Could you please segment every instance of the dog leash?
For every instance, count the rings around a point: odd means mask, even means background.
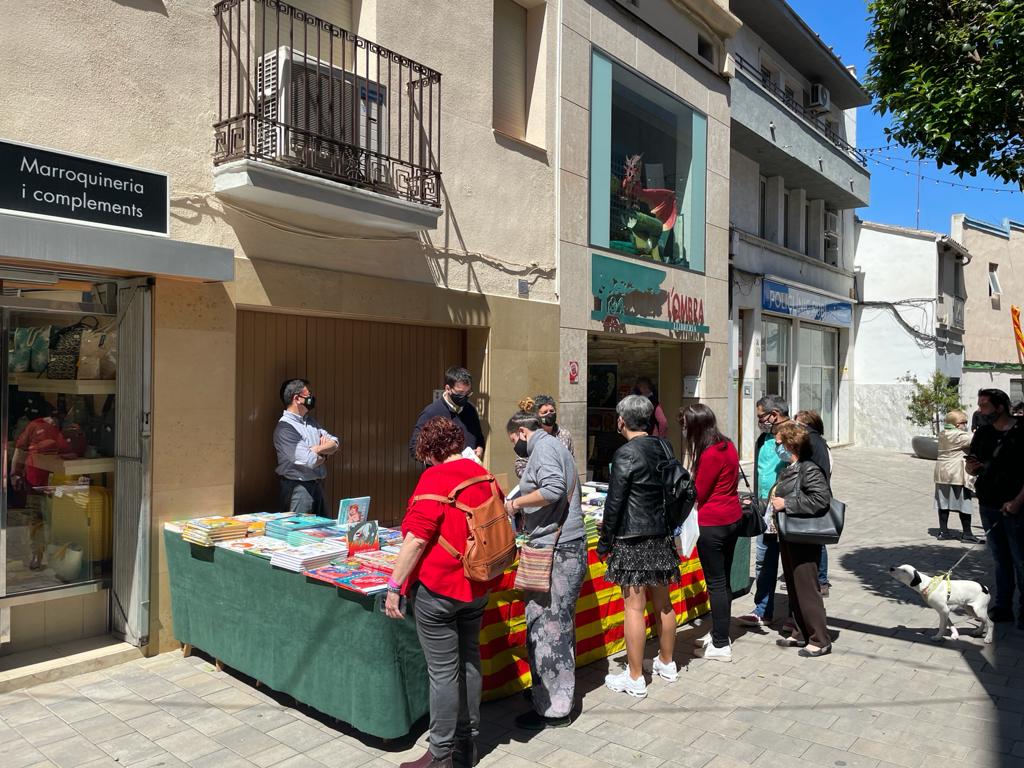
[[[948,602],[951,590],[951,577],[955,569],[971,554],[976,551],[975,547],[971,546],[967,550],[953,566],[945,572],[932,577],[927,587],[922,591],[922,595],[926,597],[944,580],[947,588],[946,597],[946,601]],[[990,535],[992,530],[1002,521],[998,518],[995,523],[988,529],[983,529],[986,537]]]

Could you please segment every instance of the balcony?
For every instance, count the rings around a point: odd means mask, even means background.
[[[737,74],[732,83],[732,148],[759,162],[764,176],[784,176],[787,187],[806,189],[808,199],[824,199],[837,210],[866,206],[869,199],[869,176],[864,155],[828,126],[822,118],[803,106],[761,73],[759,68],[735,54]]]
[[[219,197],[262,213],[286,214],[323,229],[352,232],[409,234],[435,226],[440,214],[441,75],[434,70],[279,0],[222,0],[214,8],[219,35],[219,90],[214,152],[215,189]]]

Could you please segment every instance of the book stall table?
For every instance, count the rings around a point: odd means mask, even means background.
[[[429,710],[427,670],[412,619],[393,621],[379,612],[379,597],[344,590],[295,572],[273,567],[267,560],[218,547],[203,547],[183,540],[180,533],[164,529],[170,587],[174,637],[185,646],[201,650],[221,663],[367,734],[387,739],[404,737]],[[530,679],[525,646],[525,617],[521,594],[512,589],[513,573],[508,572],[491,596],[480,631],[484,700],[498,699],[529,687]],[[619,589],[604,580],[605,565],[596,558],[595,539],[588,542],[588,570],[577,608],[577,666],[583,666],[623,650],[623,607]],[[710,610],[700,562],[695,558],[682,561],[682,583],[671,591],[680,624]]]

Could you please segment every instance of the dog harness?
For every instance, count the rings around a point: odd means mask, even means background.
[[[933,590],[945,579],[947,589],[946,598],[947,603],[948,603],[951,590],[951,576],[952,570],[945,573],[934,576],[929,583],[922,591],[922,596],[926,599]]]

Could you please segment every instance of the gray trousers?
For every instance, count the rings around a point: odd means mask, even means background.
[[[418,583],[413,596],[413,610],[419,639],[427,664],[430,690],[429,695],[430,718],[429,731],[429,750],[435,757],[443,759],[453,752],[456,739],[476,738],[479,731],[482,680],[480,666],[479,638],[482,618],[487,602],[486,595],[471,602],[461,602],[437,594]]]
[[[576,671],[575,640],[575,620],[576,606],[582,583],[587,572],[586,540],[582,539],[558,545],[554,554],[550,592],[524,592],[525,614],[527,625],[527,648],[532,680],[532,703],[537,713],[546,717],[556,718],[568,716],[573,708]]]
[[[280,477],[280,484],[281,504],[284,510],[297,514],[311,514],[319,516],[326,516],[327,509],[323,491],[323,481],[319,480],[311,481],[301,481]]]

